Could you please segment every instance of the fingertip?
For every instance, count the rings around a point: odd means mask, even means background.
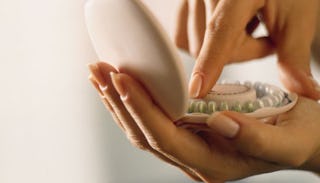
[[[222,113],[214,113],[207,121],[207,126],[208,124],[209,128],[226,138],[235,138],[238,133],[240,129],[240,125],[235,121]]]
[[[88,77],[88,79],[93,86],[99,94],[101,96],[103,96],[103,94],[101,90],[100,89],[99,85],[94,78],[92,74],[91,73]]]
[[[192,98],[202,98],[206,96],[211,90],[220,76],[221,73],[223,68],[223,65],[219,64],[214,64],[206,62],[201,59],[199,62],[199,59],[198,59],[194,68],[194,70],[190,80],[189,87],[189,96]]]
[[[260,125],[264,125],[264,123],[263,123],[257,119],[249,116],[243,113],[236,112],[232,111],[224,111],[222,114],[236,121],[242,126],[255,125],[253,126]]]
[[[99,69],[104,73],[110,74],[108,73],[113,72],[117,73],[115,72],[117,72],[116,68],[115,68],[111,65],[105,62],[97,62],[96,64]]]
[[[203,82],[203,78],[202,74],[198,73],[194,73],[196,74],[193,74],[189,85],[189,96],[192,98],[196,98],[200,97],[200,93],[202,88]]]
[[[101,86],[105,86],[107,85],[107,81],[97,64],[98,63],[92,63],[87,65],[89,66],[88,67],[91,73],[90,76]]]
[[[125,101],[128,97],[128,87],[131,85],[127,83],[131,82],[128,79],[129,75],[128,77],[126,74],[111,72],[110,71],[110,76],[114,87],[120,96],[123,101]]]

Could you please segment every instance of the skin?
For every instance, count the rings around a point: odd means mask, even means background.
[[[89,78],[99,94],[104,104],[131,143],[138,148],[150,152],[162,160],[179,168],[188,175],[195,180],[211,183],[217,183],[244,178],[253,175],[285,169],[298,169],[320,171],[320,121],[320,106],[316,101],[301,97],[294,109],[284,114],[274,117],[267,125],[240,113],[230,112],[215,113],[206,121],[210,131],[202,132],[195,134],[183,128],[176,127],[170,119],[155,105],[145,89],[138,81],[126,74],[117,72],[113,67],[104,62],[89,65],[91,73]],[[232,137],[227,129],[220,128],[230,120],[238,125],[237,131],[232,130]]]
[[[240,1],[232,0],[179,0],[181,1],[177,16],[174,40],[177,46],[190,52],[196,59],[192,77],[189,88],[189,93],[192,98],[199,98],[204,97],[213,86],[222,72],[224,65],[231,63],[244,61],[262,57],[274,53],[278,55],[278,66],[281,80],[288,89],[301,95],[314,99],[320,99],[320,88],[313,78],[310,69],[310,51],[316,28],[317,16],[320,4],[318,0],[280,0],[244,0]],[[253,38],[252,34],[260,22],[266,26],[269,35],[266,37]]]

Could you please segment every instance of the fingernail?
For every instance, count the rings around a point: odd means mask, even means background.
[[[112,82],[114,86],[121,98],[121,100],[125,101],[127,98],[128,94],[126,85],[121,81],[121,77],[120,75],[113,72],[110,72],[110,77],[111,75]]]
[[[108,88],[108,86],[105,86],[99,85],[99,88],[102,92],[106,92]]]
[[[103,94],[98,83],[97,83],[92,75],[89,75],[88,80],[89,78],[89,80],[92,84],[94,87],[98,92],[100,96],[103,96]]]
[[[311,76],[309,78],[312,82],[315,88],[315,90],[319,91],[320,93],[320,86],[318,82]]]
[[[240,128],[239,124],[234,121],[230,118],[224,115],[217,113],[216,113],[209,118],[207,122],[208,126],[221,135],[227,138],[234,138],[238,133]]]
[[[92,74],[92,75],[101,88],[106,88],[107,86],[106,80],[105,79],[102,73],[97,64],[93,63],[92,64],[88,64],[88,67]]]
[[[202,81],[202,76],[198,73],[197,73],[193,75],[189,86],[189,94],[191,98],[195,98],[199,97],[202,85],[203,79]]]

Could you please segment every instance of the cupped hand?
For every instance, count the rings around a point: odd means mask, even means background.
[[[220,75],[225,64],[233,62],[237,62],[262,57],[270,54],[276,51],[278,58],[278,63],[281,80],[288,89],[302,95],[315,99],[320,99],[320,87],[313,78],[309,67],[311,45],[314,37],[316,27],[317,15],[320,10],[318,0],[311,0],[307,2],[303,0],[244,0],[240,1],[228,0],[181,0],[181,4],[178,12],[175,33],[175,41],[178,47],[188,50],[197,59],[190,84],[189,91],[191,97],[198,98],[205,96],[215,83]],[[252,34],[260,22],[265,24],[269,34],[267,37],[254,38]]]
[[[214,114],[207,123],[212,132],[202,132],[195,134],[183,128],[176,127],[173,123],[154,103],[142,85],[127,74],[119,73],[113,68],[105,63],[90,64],[91,75],[90,79],[100,95],[105,106],[109,110],[132,144],[139,148],[150,152],[166,162],[178,167],[195,180],[207,182],[221,182],[238,179],[266,172],[270,172],[287,168],[304,168],[312,169],[319,168],[320,163],[315,163],[320,145],[320,126],[319,117],[320,105],[310,100],[301,98],[295,109],[277,118],[274,126],[265,124],[241,114],[231,112],[219,113]]]

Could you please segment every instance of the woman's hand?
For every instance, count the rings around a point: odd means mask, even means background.
[[[194,179],[209,182],[221,182],[243,178],[252,175],[289,168],[300,168],[316,170],[320,170],[320,164],[317,160],[320,146],[320,106],[315,102],[301,97],[298,104],[291,112],[278,116],[274,122],[274,126],[265,124],[241,114],[230,112],[216,113],[206,122],[213,132],[202,132],[198,134],[194,134],[185,129],[176,127],[173,123],[153,102],[141,84],[126,74],[120,74],[113,68],[105,63],[99,63],[90,65],[91,74],[90,79],[100,95],[105,106],[109,110],[132,144],[139,148],[150,152],[165,161],[181,169]]]
[[[302,95],[315,99],[320,99],[320,87],[312,77],[309,65],[311,45],[314,37],[316,26],[317,16],[320,4],[318,0],[311,0],[307,2],[303,0],[244,0],[240,1],[228,0],[181,0],[181,5],[178,12],[175,34],[175,41],[178,47],[188,50],[197,59],[190,84],[189,91],[191,97],[198,98],[205,96],[217,80],[225,64],[233,62],[237,62],[262,57],[270,54],[275,51],[278,56],[280,73],[280,77],[285,86],[290,90]],[[253,38],[252,33],[261,21],[265,24],[269,34],[267,37]]]

